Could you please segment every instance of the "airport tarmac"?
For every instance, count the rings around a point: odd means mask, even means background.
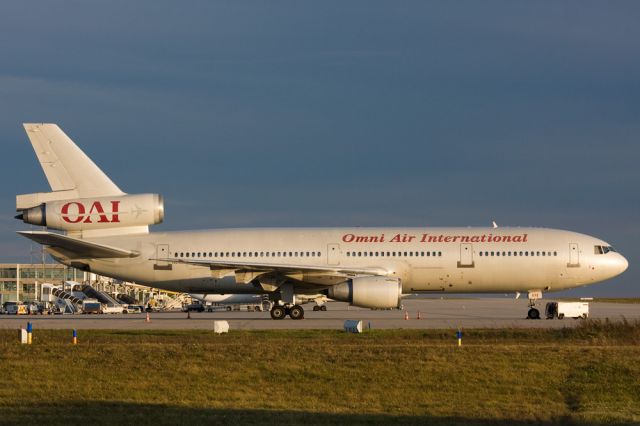
[[[558,320],[531,320],[525,319],[529,301],[503,298],[475,298],[471,299],[406,299],[402,301],[409,314],[410,320],[404,320],[404,310],[373,310],[351,307],[347,303],[333,302],[327,303],[328,311],[313,312],[311,304],[305,305],[305,319],[296,321],[288,319],[277,321],[271,319],[269,312],[224,311],[192,313],[189,320],[184,312],[150,313],[150,322],[145,321],[146,314],[26,316],[0,315],[0,329],[17,329],[31,321],[36,329],[212,329],[214,320],[228,320],[231,329],[341,329],[346,319],[362,320],[365,327],[370,326],[374,329],[418,329],[495,328],[556,328],[576,326],[581,320],[570,319]],[[640,304],[590,302],[590,318],[618,321],[624,318],[631,320],[640,319]],[[545,303],[549,300],[544,300],[537,306],[543,314]],[[419,311],[421,319],[417,319]]]

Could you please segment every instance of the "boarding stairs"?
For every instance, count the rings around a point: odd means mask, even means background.
[[[122,304],[105,292],[100,291],[88,284],[82,285],[82,292],[89,297],[97,300],[101,303],[111,307],[115,306],[119,306]]]
[[[72,314],[78,312],[78,306],[82,305],[82,300],[60,289],[54,287],[51,290],[51,294],[57,298],[57,305],[63,313],[70,313]]]

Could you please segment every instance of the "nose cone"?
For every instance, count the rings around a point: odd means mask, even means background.
[[[615,256],[610,257],[607,261],[607,266],[606,264],[607,269],[611,274],[611,278],[619,275],[623,273],[628,267],[628,262],[626,258],[618,253],[613,253]]]
[[[619,270],[618,274],[622,274],[628,267],[628,263],[627,259],[623,256],[619,254],[617,255],[619,256],[618,265]]]

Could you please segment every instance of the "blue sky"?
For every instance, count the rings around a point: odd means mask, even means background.
[[[57,122],[126,192],[159,192],[166,197],[166,221],[157,230],[251,226],[410,226],[489,225],[493,219],[501,225],[554,227],[595,235],[615,245],[630,261],[630,269],[618,279],[577,291],[581,295],[639,296],[640,182],[638,134],[640,127],[640,5],[636,2],[485,2],[369,1],[181,2],[157,1],[63,2],[8,2],[0,15],[0,136],[4,150],[0,189],[4,213],[0,218],[0,258],[7,261],[29,261],[31,245],[14,234],[24,226],[14,219],[15,194],[49,190],[22,128],[21,122]]]

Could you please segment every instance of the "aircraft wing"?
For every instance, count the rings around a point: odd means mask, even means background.
[[[90,242],[85,240],[78,239],[55,233],[44,231],[20,231],[17,233],[40,244],[47,245],[71,258],[127,258],[139,256],[138,252],[121,249],[116,247]]]
[[[307,282],[328,285],[335,284],[345,279],[360,276],[385,276],[389,274],[387,270],[380,268],[354,268],[338,266],[299,265],[275,263],[202,260],[168,258],[152,259],[157,261],[209,267],[212,271],[233,272],[236,276],[236,280],[247,283],[262,275],[276,275],[285,276]]]

